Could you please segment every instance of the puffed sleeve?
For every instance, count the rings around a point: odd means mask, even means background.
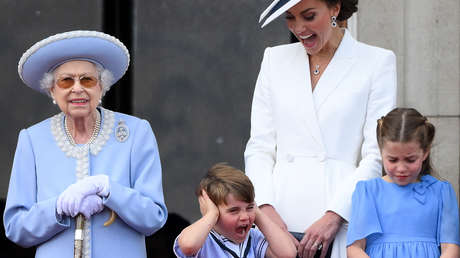
[[[149,123],[145,120],[141,120],[139,125],[135,129],[133,134],[134,140],[131,151],[131,187],[127,187],[113,181],[110,182],[110,195],[103,200],[104,204],[116,212],[121,219],[135,230],[145,235],[150,235],[154,233],[165,224],[167,217],[167,209],[164,202],[162,183],[162,171],[157,143],[154,135]]]
[[[251,180],[254,185],[256,201],[258,205],[274,203],[274,194],[272,180],[272,174],[275,161],[276,151],[276,132],[274,126],[272,114],[273,114],[270,98],[269,81],[269,70],[270,48],[266,48],[255,88],[252,105],[250,138],[248,142],[244,153],[245,163],[245,170],[247,175]]]
[[[342,183],[340,187],[336,192],[334,197],[328,209],[340,214],[347,221],[350,215],[351,197],[356,183],[361,180],[365,180],[381,176],[381,159],[376,137],[376,128],[378,119],[385,115],[395,107],[397,90],[396,85],[396,58],[393,52],[385,50],[376,63],[374,73],[372,76],[371,87],[363,130],[363,141],[361,149],[361,160],[357,168],[351,177]]]
[[[352,245],[355,241],[363,239],[374,233],[383,233],[380,223],[377,209],[374,197],[374,195],[369,187],[369,184],[365,181],[361,181],[357,183],[356,188],[352,196],[351,218],[350,217],[347,235],[347,246]]]
[[[442,206],[440,219],[439,226],[439,237],[440,243],[448,243],[460,245],[460,238],[459,234],[460,230],[459,225],[459,213],[457,201],[455,192],[449,182],[443,182],[443,186],[441,190],[442,200]]]
[[[13,163],[3,221],[7,238],[19,245],[26,247],[34,246],[46,241],[58,233],[70,227],[70,220],[66,217],[60,222],[56,215],[56,197],[38,202],[37,201],[37,189],[35,165],[35,157],[29,134],[25,129],[20,132]]]

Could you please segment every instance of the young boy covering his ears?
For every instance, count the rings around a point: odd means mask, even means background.
[[[241,171],[222,162],[211,167],[200,183],[197,192],[202,218],[183,230],[176,239],[174,246],[174,251],[177,257],[248,257],[296,257],[296,248],[288,235],[278,226],[259,210],[254,201],[254,188],[248,177]],[[254,223],[258,228],[252,228]]]

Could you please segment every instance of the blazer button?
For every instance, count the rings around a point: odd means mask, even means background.
[[[286,154],[286,158],[289,163],[292,163],[295,159],[296,158],[292,155],[288,154],[287,156]]]
[[[319,161],[323,163],[326,162],[327,158],[325,154],[322,154],[318,155],[318,157]]]

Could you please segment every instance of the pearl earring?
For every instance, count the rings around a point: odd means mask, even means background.
[[[336,16],[331,16],[331,26],[335,28],[336,26],[337,28],[337,24],[336,19],[337,19]]]
[[[52,102],[55,106],[56,104],[56,100],[54,99],[53,98]]]

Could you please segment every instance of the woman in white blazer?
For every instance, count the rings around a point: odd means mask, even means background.
[[[266,49],[254,93],[251,118],[251,134],[245,152],[245,171],[255,185],[256,200],[261,209],[283,228],[291,232],[305,233],[293,241],[297,244],[299,257],[346,257],[346,239],[347,221],[350,215],[351,196],[357,181],[380,176],[381,170],[380,155],[376,140],[376,121],[396,105],[396,62],[394,52],[364,44],[355,40],[348,30],[340,28],[336,23],[348,19],[357,9],[357,0],[274,0],[260,18],[267,17],[262,27],[285,12],[288,29],[298,38],[300,42]]]

